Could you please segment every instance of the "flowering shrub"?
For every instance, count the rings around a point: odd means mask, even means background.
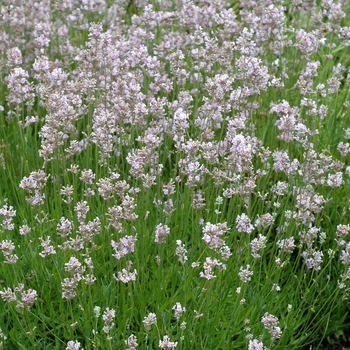
[[[349,180],[350,39],[349,2],[332,0],[312,1],[275,1],[114,0],[65,1],[7,0],[0,6],[0,179],[0,349],[300,349],[309,344],[317,349],[325,338],[344,331],[350,287]]]

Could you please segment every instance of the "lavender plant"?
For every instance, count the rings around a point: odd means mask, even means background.
[[[349,188],[350,88],[350,4],[346,1],[196,1],[92,0],[38,1],[4,0],[0,10],[0,251],[0,349],[311,349],[317,349],[325,338],[341,335],[349,325],[350,255]]]

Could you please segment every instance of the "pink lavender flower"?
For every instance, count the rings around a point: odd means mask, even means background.
[[[321,269],[321,265],[323,261],[323,252],[321,251],[317,251],[314,249],[309,249],[311,250],[301,252],[301,255],[303,258],[306,264],[306,265],[309,269],[313,269],[317,271],[318,271]]]
[[[240,267],[240,272],[238,274],[241,280],[241,281],[245,283],[251,280],[251,276],[253,276],[253,271],[250,271],[250,267],[249,263],[244,270],[243,266]]]
[[[73,257],[71,257],[68,262],[69,263],[65,263],[65,271],[66,271],[75,276],[81,276],[84,274],[85,270],[85,266],[82,265],[77,258]]]
[[[174,209],[173,200],[171,198],[167,200],[164,203],[164,207],[163,211],[166,216],[169,216],[173,213]]]
[[[150,330],[152,325],[157,323],[157,319],[156,314],[152,313],[150,313],[144,318],[143,323],[144,325],[146,330],[148,331]]]
[[[337,238],[337,242],[339,246],[345,245],[346,243],[344,239],[348,234],[350,230],[350,226],[348,225],[340,224],[338,225],[337,226],[336,234]]]
[[[13,302],[17,300],[17,298],[15,292],[13,292],[11,288],[6,288],[8,289],[4,289],[4,291],[0,291],[0,294],[3,300],[4,301],[9,302]]]
[[[174,194],[175,192],[175,184],[173,179],[169,179],[171,180],[167,184],[163,184],[162,187],[163,194],[166,196],[170,196]]]
[[[171,342],[169,336],[168,337],[167,335],[163,337],[163,341],[161,340],[159,340],[159,346],[161,349],[172,350],[176,348],[178,344],[178,342]]]
[[[65,350],[79,350],[81,345],[81,343],[77,341],[68,341],[67,344],[67,346]]]
[[[41,245],[43,249],[43,251],[39,253],[40,256],[44,258],[50,255],[52,255],[56,254],[56,252],[53,246],[49,244],[51,243],[50,239],[50,236],[48,236],[45,241],[42,237],[40,237],[41,243]]]
[[[337,174],[328,174],[327,185],[333,188],[339,187],[344,183],[342,177],[342,173],[340,172],[335,173]]]
[[[5,79],[9,90],[7,97],[8,102],[17,105],[21,104],[23,102],[32,100],[35,96],[33,92],[34,88],[33,84],[28,81],[29,75],[27,71],[20,67],[15,67],[11,72]]]
[[[271,341],[275,341],[275,340],[280,338],[282,334],[282,332],[279,326],[278,325],[278,318],[266,312],[262,318],[261,321],[263,324],[265,329],[267,329],[271,336]]]
[[[64,238],[68,236],[72,233],[73,225],[73,223],[69,220],[64,217],[61,217],[60,221],[61,222],[57,224],[57,231],[58,235]]]
[[[115,189],[115,187],[112,180],[109,178],[101,178],[97,181],[98,191],[99,193],[104,200],[107,200],[112,198],[112,194],[114,193]]]
[[[61,281],[62,291],[62,298],[70,300],[74,298],[77,294],[75,290],[76,289],[81,278],[79,277],[74,276],[73,278],[65,278],[62,283]]]
[[[114,325],[115,325],[113,321],[115,317],[115,310],[111,309],[110,309],[107,307],[104,312],[102,318],[104,322],[104,324],[103,331],[108,334],[114,327]]]
[[[337,149],[343,158],[344,157],[350,152],[350,144],[348,143],[340,142],[338,145]]]
[[[258,228],[262,228],[261,227],[265,229],[269,227],[273,222],[274,220],[274,216],[268,213],[258,216],[258,217],[255,222],[255,226]]]
[[[8,288],[3,291],[0,291],[0,294],[3,300],[9,302],[16,302],[16,308],[24,308],[29,309],[32,305],[37,299],[37,294],[36,290],[30,289],[26,291],[24,291],[24,284],[19,284],[18,286],[14,288],[14,291],[11,290],[11,288]],[[18,297],[16,293],[20,295]]]
[[[214,267],[216,266],[220,269],[218,270],[226,270],[226,265],[214,258],[213,260],[211,257],[207,257],[206,260],[203,265],[204,272],[200,272],[200,277],[210,280],[217,277],[213,272]]]
[[[30,233],[31,232],[31,228],[27,225],[26,224],[22,225],[19,229],[19,231],[20,235],[24,236]]]
[[[86,274],[88,275],[83,276],[83,280],[84,280],[86,285],[93,285],[95,283],[96,279],[96,277],[95,276],[91,274]]]
[[[73,186],[63,186],[60,191],[60,194],[65,196],[68,198],[64,199],[63,198],[63,202],[65,202],[67,204],[71,203],[73,199],[72,196],[74,192],[74,190]]]
[[[253,232],[254,228],[254,226],[252,225],[250,220],[248,216],[244,213],[242,214],[237,216],[236,223],[237,224],[236,227],[239,232],[251,234]]]
[[[32,304],[33,304],[36,299],[37,301],[37,294],[36,290],[30,289],[29,290],[21,292],[21,307],[23,307],[29,309]],[[19,305],[16,306],[19,307]]]
[[[225,245],[225,243],[220,237],[226,233],[229,229],[227,226],[227,223],[212,224],[208,221],[203,229],[203,240],[205,241],[209,248],[213,249],[217,249]]]
[[[119,242],[115,242],[114,240],[111,240],[111,244],[113,249],[114,249],[115,254],[113,254],[114,257],[118,260],[119,260],[126,255],[134,252],[135,248],[135,243],[138,239],[134,236],[126,236],[121,238]]]
[[[15,246],[13,242],[9,240],[2,240],[0,244],[0,248],[5,256],[10,255],[11,255],[13,251],[15,248]]]
[[[280,249],[286,253],[292,253],[295,247],[294,237],[290,237],[290,238],[279,240],[277,241],[277,245]]]
[[[316,52],[319,46],[319,41],[317,38],[316,33],[312,32],[307,33],[304,29],[299,29],[296,34],[296,44],[295,46],[303,53],[303,57],[305,58],[309,58],[314,52]]]
[[[12,206],[8,206],[7,204],[2,208],[0,210],[0,215],[2,215],[4,217],[2,222],[1,225],[2,229],[5,230],[9,230],[9,231],[14,229],[14,225],[12,222],[13,219],[16,215],[16,210],[14,210]]]
[[[126,343],[127,349],[125,350],[136,350],[136,349],[138,345],[136,336],[133,334],[132,334],[127,338],[129,339],[125,340],[125,345]]]
[[[22,63],[22,54],[21,50],[17,47],[13,47],[6,52],[7,56],[7,64],[8,66],[12,66],[21,65]]]
[[[12,254],[12,253],[15,248],[15,246],[13,242],[9,240],[2,240],[0,244],[0,251],[1,249],[3,253],[5,258],[5,263],[12,265],[13,265],[17,262],[18,258],[19,257],[15,254]]]
[[[155,238],[155,242],[158,243],[165,243],[166,241],[167,236],[170,234],[170,228],[166,225],[162,224],[158,224],[156,227]]]
[[[50,176],[46,176],[45,172],[41,170],[37,171],[33,171],[28,178],[24,177],[20,182],[19,187],[25,190],[29,194],[32,196],[27,197],[26,200],[30,205],[35,206],[39,206],[43,204],[45,198],[45,194],[41,192],[44,188],[49,177]],[[32,194],[34,190],[34,195]]]
[[[176,240],[177,247],[175,253],[178,258],[178,259],[183,266],[188,259],[187,255],[187,251],[184,244],[182,244],[181,240]]]
[[[222,258],[225,262],[232,255],[229,247],[225,243],[225,241],[220,237],[229,231],[226,221],[225,223],[211,224],[208,221],[203,229],[203,239],[206,243],[209,248],[213,249],[222,254]]]
[[[259,238],[255,238],[251,241],[250,245],[251,247],[252,255],[255,259],[260,258],[260,254],[256,253],[260,250],[266,247],[266,245],[267,237],[263,236],[264,235],[259,234]]]
[[[342,264],[350,265],[350,243],[347,243],[345,249],[346,250],[342,250],[340,259],[342,262]]]
[[[182,306],[180,302],[178,302],[173,306],[172,310],[174,310],[175,316],[177,320],[178,322],[179,320],[182,315],[186,310],[186,308]]]
[[[267,349],[263,344],[262,342],[258,342],[260,341],[256,339],[252,340],[250,340],[248,346],[248,350],[267,350]]]
[[[95,175],[92,171],[91,169],[85,170],[87,169],[85,169],[81,171],[81,175],[80,180],[82,180],[85,184],[89,184],[89,185],[93,184],[94,178],[95,180]]]
[[[74,208],[74,209],[77,213],[77,215],[79,223],[83,223],[89,210],[90,210],[90,207],[89,207],[87,202],[85,201],[81,201],[77,203],[77,204]]]
[[[132,273],[131,270],[132,263],[130,260],[126,269],[122,269],[122,272],[119,271],[117,274],[118,274],[118,276],[117,278],[114,274],[113,276],[116,281],[120,281],[126,284],[127,283],[128,283],[131,281],[135,281],[136,279],[137,272],[136,268]]]

